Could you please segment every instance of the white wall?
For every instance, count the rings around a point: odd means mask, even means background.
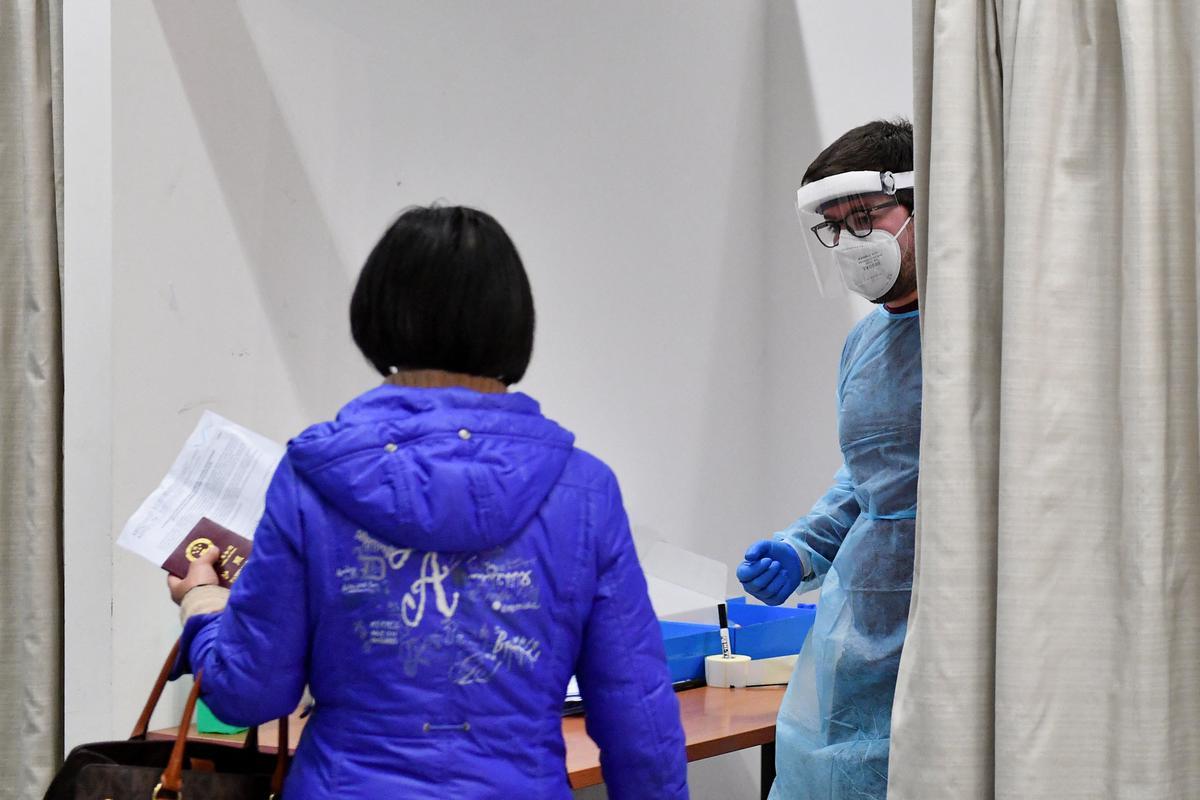
[[[64,673],[65,737],[68,746],[84,741],[109,738],[112,730],[112,602],[113,574],[111,453],[112,449],[112,153],[110,15],[106,5],[85,0],[64,1],[64,133],[65,209],[63,292],[64,392]]]
[[[794,194],[809,163],[820,151],[847,130],[874,119],[912,116],[911,3],[892,0],[860,0],[849,14],[849,5],[809,0],[767,1],[767,121],[765,151],[768,165],[764,201],[769,308],[765,335],[768,393],[767,415],[771,428],[762,508],[777,529],[806,511],[817,493],[825,491],[839,465],[834,397],[838,364],[845,333],[871,306],[855,296],[826,299],[818,296],[794,210]]]
[[[873,0],[854,35],[898,40],[887,53],[866,46],[854,58],[822,29],[830,16],[815,3],[639,2],[395,2],[122,0],[111,12],[111,122],[103,76],[76,77],[79,114],[67,117],[70,190],[101,204],[106,187],[81,177],[101,170],[111,134],[111,217],[67,214],[67,549],[105,562],[100,578],[74,588],[87,562],[68,562],[68,742],[126,733],[157,665],[179,629],[159,571],[111,545],[125,519],[158,480],[205,407],[282,441],[376,382],[349,341],[346,306],[356,269],[392,215],[407,205],[437,200],[477,205],[497,215],[517,242],[531,276],[540,318],[534,363],[523,388],[618,471],[635,530],[734,563],[749,541],[787,524],[820,492],[838,463],[832,400],[840,341],[863,306],[815,297],[790,203],[803,168],[821,147],[848,126],[910,107],[907,5]],[[757,754],[749,753],[693,765],[694,797],[757,797]],[[101,69],[108,54],[85,25],[97,5],[67,0],[67,67]],[[860,86],[853,99],[829,85]],[[178,713],[178,695],[158,719]],[[111,263],[98,253],[111,236]],[[111,702],[94,691],[111,685]]]

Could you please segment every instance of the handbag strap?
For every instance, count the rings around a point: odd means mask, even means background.
[[[161,669],[150,694],[130,737],[132,739],[144,739],[148,731],[151,717],[160,699],[179,651],[179,642],[176,640]]]
[[[193,713],[201,691],[202,670],[196,673],[193,685],[186,702],[175,741],[168,762],[152,795],[152,800],[180,800],[182,796],[183,761]],[[288,716],[278,718],[278,734],[275,764],[270,783],[272,799],[280,797],[290,764],[288,725]],[[258,727],[254,726],[248,734],[243,748],[258,751]],[[161,687],[156,687],[157,692],[161,694]],[[153,697],[155,704],[158,697]],[[173,657],[168,663],[173,663]]]
[[[277,719],[278,733],[275,769],[272,774],[271,785],[271,797],[276,798],[280,796],[290,763],[290,747],[288,729],[289,717],[285,716]],[[259,726],[252,726],[249,730],[243,745],[243,749],[258,752]]]
[[[152,793],[152,800],[177,800],[181,797],[182,789],[183,756],[194,710],[200,693],[202,669],[195,674],[195,681],[187,699],[177,735],[167,766],[160,777],[160,781]]]
[[[280,797],[287,774],[290,761],[288,727],[289,717],[283,716],[278,719],[278,745],[275,768],[271,781],[271,800]]]
[[[195,674],[194,684],[189,694],[169,761],[153,794],[154,800],[166,800],[168,791],[170,797],[181,798],[184,750],[194,711],[200,692],[202,670]],[[147,734],[151,718],[164,690],[172,668],[178,656],[180,645],[176,640],[163,665],[131,735],[130,739],[144,739]],[[271,795],[274,799],[280,796],[290,763],[288,725],[288,716],[279,717],[276,762],[271,781]],[[253,726],[248,733],[243,748],[258,752],[258,726]]]

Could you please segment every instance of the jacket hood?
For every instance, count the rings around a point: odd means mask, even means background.
[[[485,394],[458,388],[411,388],[385,384],[350,401],[332,421],[313,426],[288,443],[288,456],[296,472],[335,508],[374,537],[398,546],[426,551],[455,552],[483,550],[503,544],[527,526],[561,476],[573,447],[574,435],[542,416],[538,404],[523,393]]]

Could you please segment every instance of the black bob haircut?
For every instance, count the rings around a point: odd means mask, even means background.
[[[506,232],[491,215],[469,207],[432,207],[409,208],[396,219],[370,253],[360,274],[350,304],[351,332],[357,347],[380,374],[387,375],[393,366],[400,370],[433,369],[497,379],[508,385],[521,380],[531,358],[535,325],[534,303],[528,279],[518,252]]]
[[[903,118],[892,121],[877,120],[855,128],[844,134],[822,151],[811,164],[802,179],[804,184],[845,172],[862,170],[900,172],[910,171],[913,167],[913,128],[911,122]],[[912,188],[896,191],[896,199],[911,212],[915,206]]]

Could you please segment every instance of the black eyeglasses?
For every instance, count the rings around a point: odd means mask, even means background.
[[[880,210],[898,205],[898,200],[892,199],[877,205],[851,211],[840,220],[827,220],[814,226],[810,229],[824,247],[831,248],[836,247],[840,240],[840,233],[843,228],[856,237],[863,238],[869,235],[873,230],[873,214]]]

